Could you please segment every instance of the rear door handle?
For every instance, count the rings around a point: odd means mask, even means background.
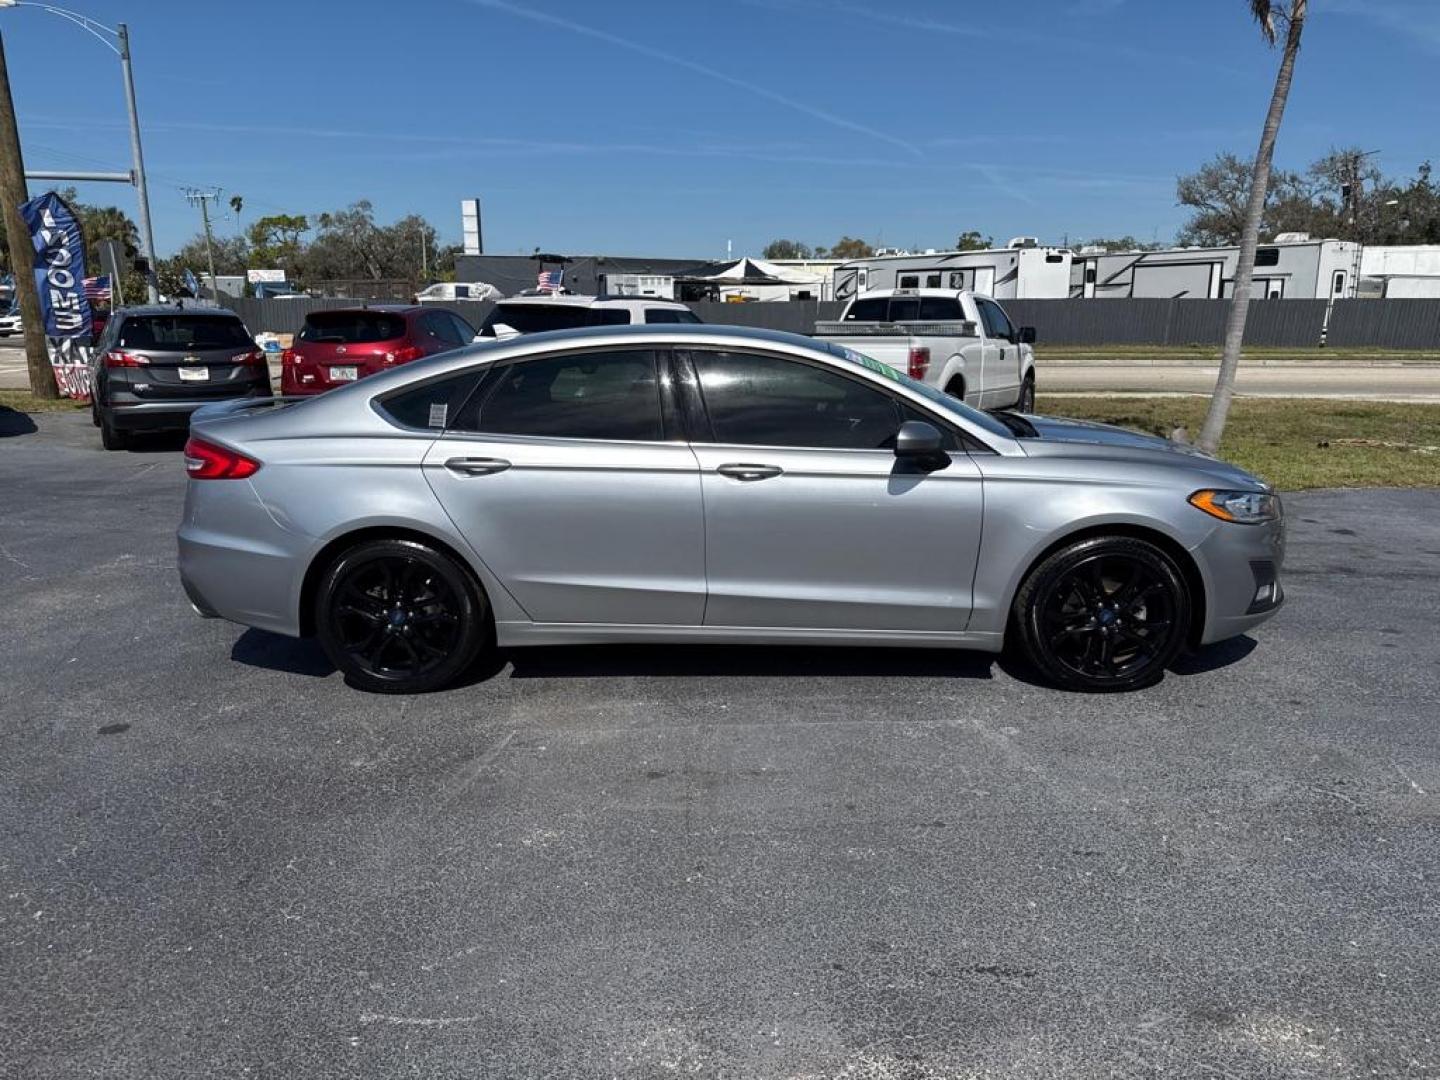
[[[762,464],[728,463],[718,467],[716,471],[722,475],[744,481],[757,481],[781,475],[783,471],[779,466]]]
[[[505,471],[511,467],[511,461],[497,458],[459,457],[448,459],[445,463],[445,468],[459,476],[482,476],[494,474]]]

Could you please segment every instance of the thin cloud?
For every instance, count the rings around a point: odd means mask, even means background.
[[[916,157],[924,157],[919,147],[903,139],[819,108],[681,56],[571,20],[501,0],[466,0],[471,4],[603,42],[612,46],[699,74],[785,107],[793,111],[838,128],[867,136],[898,147]]]

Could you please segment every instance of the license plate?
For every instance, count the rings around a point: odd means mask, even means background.
[[[329,373],[331,381],[355,381],[358,377],[358,366],[333,366],[329,368]]]
[[[179,367],[179,374],[181,381],[189,381],[193,382],[202,381],[208,381],[208,367]]]

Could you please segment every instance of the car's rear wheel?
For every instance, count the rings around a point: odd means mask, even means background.
[[[1133,537],[1101,536],[1075,542],[1050,555],[1033,570],[1017,594],[1012,613],[1026,656],[1046,679],[1066,689],[1100,692],[1138,689],[1158,681],[1184,645],[1191,617],[1191,601],[1184,577],[1169,556],[1154,544]]]
[[[131,444],[131,437],[130,433],[116,427],[111,417],[102,411],[98,414],[102,446],[109,451],[127,450]]]
[[[315,625],[323,650],[352,685],[364,690],[386,693],[414,693],[440,689],[454,681],[491,646],[488,607],[483,592],[468,572],[450,556],[424,544],[409,540],[384,539],[364,542],[341,554],[325,573],[316,594]]]

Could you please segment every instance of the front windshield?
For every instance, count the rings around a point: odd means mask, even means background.
[[[921,395],[938,408],[961,417],[990,434],[1006,438],[1014,438],[1014,433],[1007,426],[988,414],[976,409],[957,398],[909,376],[884,363],[844,346],[826,342],[825,347],[832,353],[901,384]]]

